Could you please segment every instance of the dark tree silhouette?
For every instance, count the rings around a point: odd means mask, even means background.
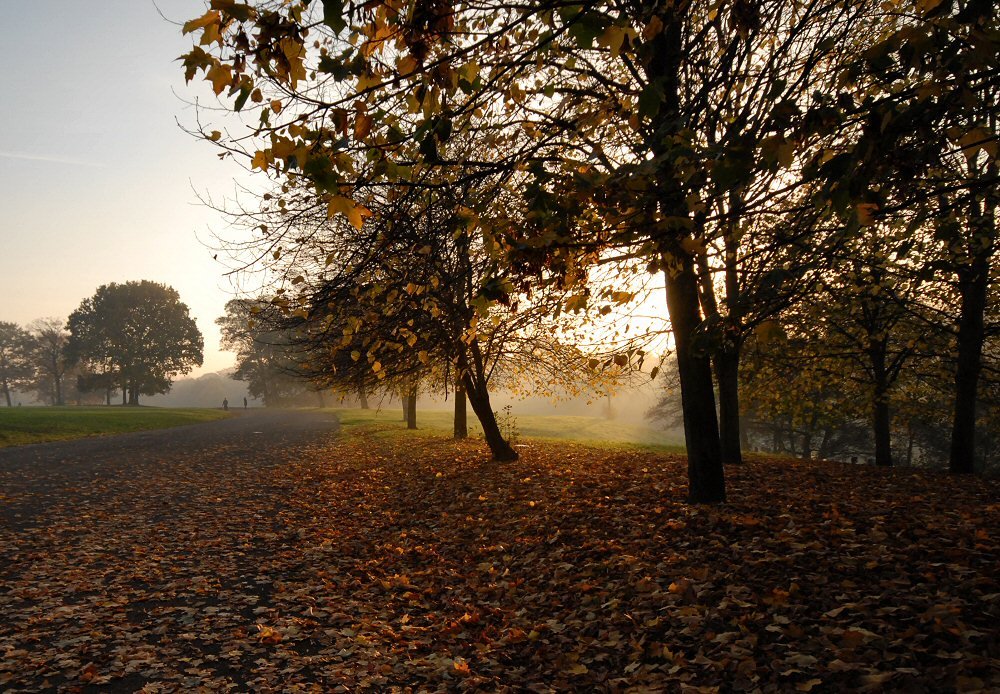
[[[84,361],[95,371],[118,383],[123,393],[123,404],[139,405],[139,396],[168,392],[174,376],[186,373],[203,362],[203,337],[175,289],[164,285],[144,280],[100,286],[92,298],[85,299],[69,318],[70,337],[67,346],[67,358],[71,364]]]

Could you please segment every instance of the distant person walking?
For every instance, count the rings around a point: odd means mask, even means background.
[[[227,411],[228,409],[228,399],[225,399],[224,397],[223,404],[223,409]]]
[[[248,402],[246,397],[244,397],[243,400],[244,409],[247,409],[248,405]]]

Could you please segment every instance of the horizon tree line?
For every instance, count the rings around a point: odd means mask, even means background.
[[[34,391],[40,402],[55,406],[101,402],[111,406],[113,394],[121,393],[122,405],[138,406],[140,396],[167,393],[175,376],[188,373],[203,362],[203,337],[176,291],[166,285],[143,280],[103,285],[64,321],[54,318],[38,319],[25,328],[10,322],[0,322],[0,389],[7,407],[13,406],[12,391]]]

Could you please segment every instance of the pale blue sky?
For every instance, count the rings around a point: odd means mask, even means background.
[[[0,81],[0,319],[25,324],[40,316],[64,318],[101,284],[147,279],[172,285],[186,302],[205,337],[205,372],[231,366],[234,356],[219,351],[215,320],[234,291],[210,248],[212,230],[224,228],[218,215],[199,204],[194,190],[225,196],[233,190],[232,178],[241,171],[231,163],[218,161],[212,147],[183,133],[174,121],[193,123],[193,114],[181,99],[209,93],[203,87],[185,88],[182,69],[175,59],[189,48],[192,41],[159,15],[157,7],[170,19],[178,22],[204,13],[203,0],[110,0],[83,2],[77,0],[0,0],[0,30],[7,58]]]

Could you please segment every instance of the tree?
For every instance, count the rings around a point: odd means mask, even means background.
[[[3,394],[7,407],[12,407],[11,390],[26,387],[30,382],[34,371],[31,360],[31,335],[17,324],[8,322],[0,322],[0,390]]]
[[[92,298],[85,299],[69,317],[70,334],[67,353],[71,363],[86,362],[120,386],[125,404],[138,405],[140,394],[149,395],[168,392],[174,376],[189,373],[192,368],[202,364],[203,337],[175,290],[165,285],[144,280],[100,286]]]
[[[262,399],[266,407],[275,407],[298,400],[305,392],[308,382],[297,365],[290,331],[282,325],[282,317],[276,306],[266,301],[246,299],[234,299],[226,303],[225,315],[215,320],[221,331],[221,344],[222,348],[236,353],[236,369],[233,379],[247,382],[247,388],[251,397]]]
[[[853,111],[841,126],[857,133],[844,146],[826,154],[815,172],[828,183],[822,195],[843,214],[909,222],[911,231],[930,224],[946,255],[935,271],[956,285],[959,299],[952,317],[957,353],[954,358],[954,407],[949,469],[960,474],[974,471],[977,401],[986,335],[985,318],[997,246],[998,174],[1000,103],[996,97],[1000,67],[1000,15],[994,2],[930,0],[918,3],[912,12],[889,13],[885,28],[857,57],[842,82],[853,87]]]
[[[705,321],[700,302],[699,251],[710,240],[737,227],[730,220],[752,208],[775,203],[774,190],[756,174],[781,168],[803,143],[791,134],[810,92],[823,91],[841,45],[847,45],[872,2],[716,3],[685,1],[624,5],[609,3],[508,5],[501,3],[443,6],[420,3],[345,3],[331,1],[320,3],[216,3],[208,13],[185,24],[184,31],[201,33],[200,45],[183,57],[188,80],[202,70],[218,95],[227,92],[238,112],[249,103],[262,104],[256,140],[223,137],[219,130],[202,133],[232,154],[245,154],[251,167],[289,179],[306,178],[331,208],[361,220],[355,204],[370,185],[418,186],[429,168],[452,182],[501,173],[518,199],[508,212],[483,199],[474,211],[509,256],[509,270],[579,289],[568,300],[582,302],[586,265],[616,257],[638,258],[665,278],[669,319],[677,347],[693,500],[711,502],[726,498],[710,356],[697,336]],[[453,157],[446,146],[456,133],[476,133],[485,147],[473,157]],[[716,201],[756,182],[754,198],[727,207]],[[726,298],[750,303],[752,296]]]
[[[293,282],[307,287],[291,307],[292,322],[299,321],[295,335],[304,352],[299,361],[318,379],[333,379],[353,383],[374,378],[376,383],[393,384],[405,393],[409,412],[414,410],[417,383],[456,385],[456,432],[461,436],[464,398],[469,399],[495,460],[514,460],[518,454],[503,437],[490,402],[490,386],[511,373],[545,387],[577,377],[586,360],[566,348],[545,329],[545,318],[561,300],[556,290],[535,292],[531,297],[513,297],[498,269],[501,259],[496,246],[477,232],[461,202],[470,200],[470,190],[459,195],[448,186],[422,193],[399,194],[369,205],[370,222],[358,225],[328,223],[323,209],[321,223],[326,230],[311,237],[322,259],[319,267],[304,266],[302,258],[313,254],[300,252],[289,271]],[[296,231],[300,238],[304,216],[298,212]],[[315,272],[316,280],[309,282],[299,273]],[[548,369],[560,358],[559,369]],[[407,426],[415,424],[411,413]]]
[[[53,318],[45,318],[34,321],[29,327],[32,337],[31,350],[35,368],[34,388],[42,401],[59,407],[65,404],[63,381],[68,366],[66,352],[68,334],[65,330],[63,321]]]

